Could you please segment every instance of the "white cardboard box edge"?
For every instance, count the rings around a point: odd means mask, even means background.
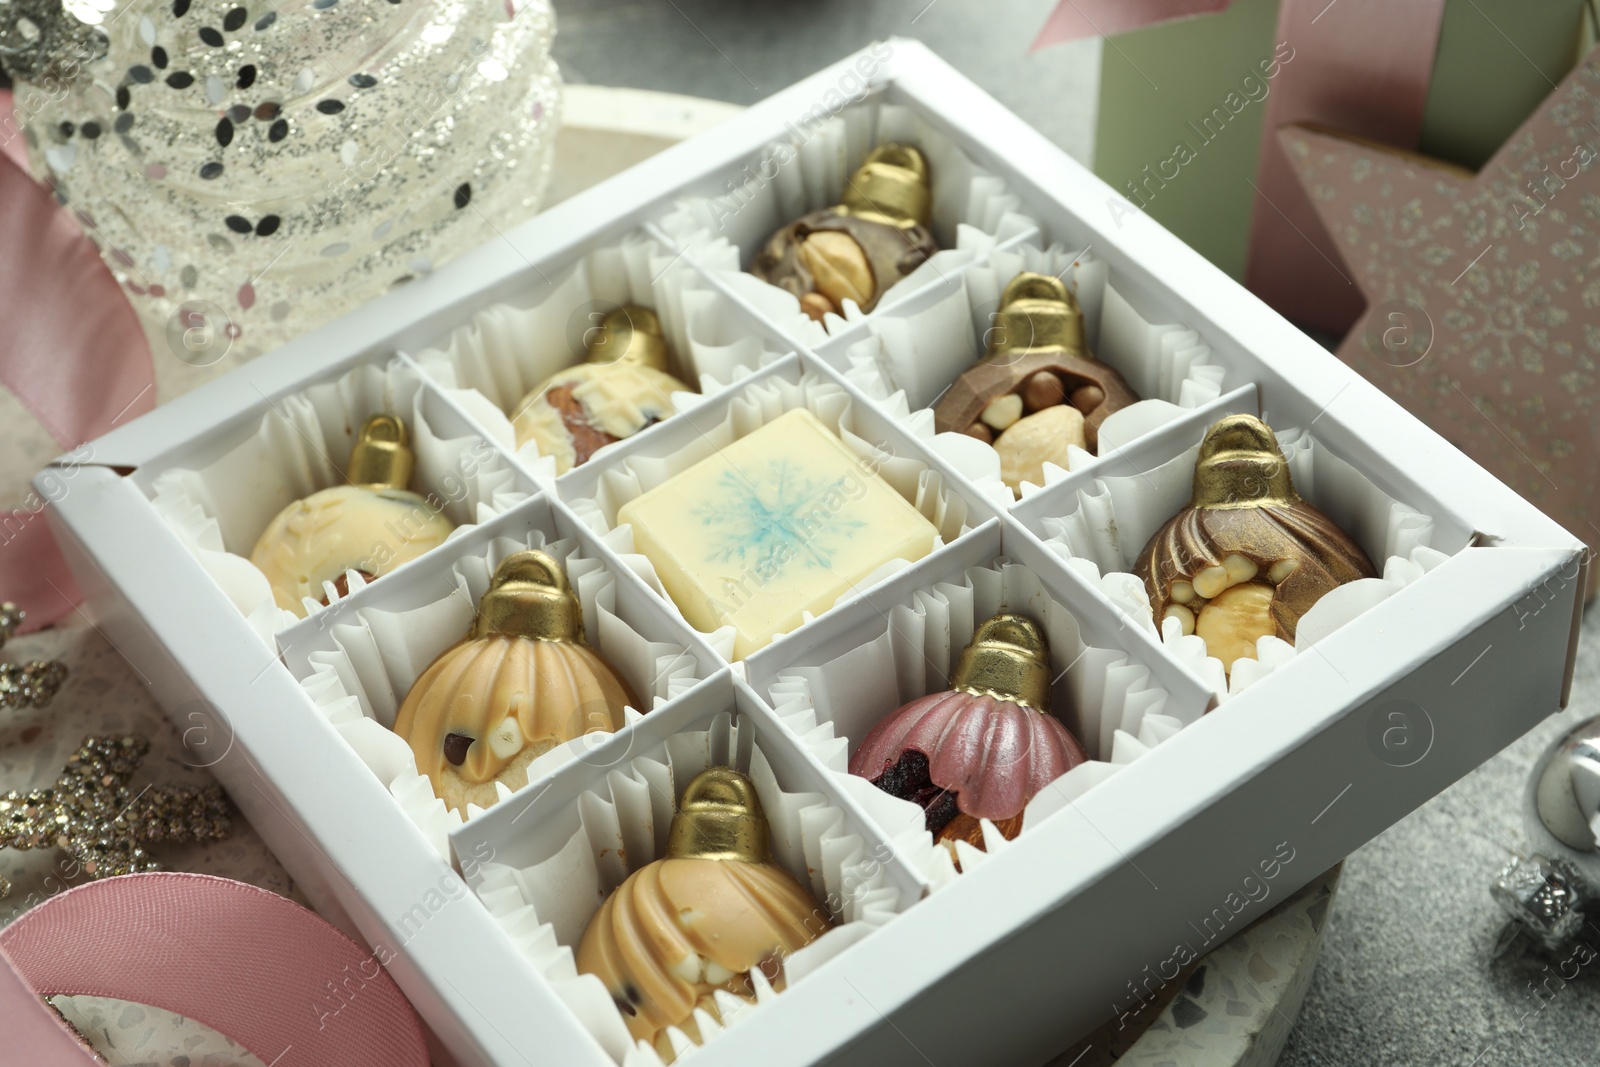
[[[981,871],[934,896],[873,936],[874,954],[843,958],[784,995],[763,1014],[765,1021],[734,1028],[722,1040],[695,1055],[709,1067],[722,1063],[744,1063],[758,1055],[772,1063],[813,1062],[812,1052],[821,1052],[827,1062],[920,1062],[920,1051],[902,1035],[906,1031],[926,1040],[919,1043],[938,1051],[940,1063],[986,1062],[994,1046],[978,1042],[988,1028],[970,1021],[1013,1016],[1030,1003],[1041,1011],[1024,1011],[1015,1032],[1017,1053],[1047,1053],[1051,1040],[1071,1037],[1068,1030],[1106,1011],[1086,998],[1096,982],[1085,967],[1052,987],[1042,981],[1029,983],[1021,996],[1005,992],[1020,974],[1062,978],[1062,960],[1042,961],[1027,951],[1026,934],[1052,929],[1062,939],[1127,927],[1108,920],[1120,911],[1124,920],[1139,921],[1147,904],[1129,905],[1140,878],[1133,864],[1136,859],[1151,868],[1175,864],[1193,852],[1181,839],[1184,826],[1225,826],[1230,818],[1248,819],[1250,811],[1238,811],[1247,800],[1268,801],[1289,782],[1296,791],[1326,776],[1327,766],[1301,766],[1307,762],[1338,765],[1327,757],[1342,753],[1347,761],[1360,759],[1364,746],[1356,706],[1335,703],[1316,736],[1300,735],[1300,743],[1279,760],[1265,762],[1244,788],[1227,788],[1213,805],[1188,809],[1185,819],[1159,828],[1146,822],[1125,840],[1142,839],[1150,846],[1125,856],[1093,827],[1102,823],[1121,838],[1124,816],[1110,810],[1128,789],[1101,788],[1076,803],[1081,823],[1064,814],[1041,827],[1000,876]],[[1552,577],[1581,556],[1578,543],[1425,429],[1332,358],[1322,353],[1317,361],[1296,359],[1295,392],[1328,398],[1330,406],[1349,388],[1363,401],[1376,398],[1371,405],[1341,404],[1339,417],[1349,421],[1352,436],[1381,430],[1393,435],[1398,420],[1400,445],[1415,447],[1453,497],[1472,503],[1472,513],[1497,519],[1486,532],[1525,548],[1501,547],[1471,551],[1471,569],[1502,590],[1549,588]],[[1471,737],[1446,750],[1456,757],[1418,764],[1419,772],[1390,787],[1394,802],[1414,805],[1527,728],[1563,698],[1549,685],[1517,691],[1515,702],[1503,689],[1512,678],[1547,680],[1561,677],[1573,649],[1579,571],[1570,582],[1556,581],[1543,611],[1508,615],[1503,606],[1477,628],[1485,634],[1539,636],[1543,644],[1491,683],[1475,688],[1473,703],[1484,708]],[[396,321],[404,327],[441,314],[479,290],[485,267],[495,280],[524,268],[514,242],[511,250],[486,247],[441,270],[430,283],[449,278],[449,283],[421,293],[378,301],[256,363],[262,382],[279,390],[327,372],[326,351],[344,351],[350,362],[383,347]],[[1254,353],[1291,351],[1298,358],[1308,341],[1152,222],[1105,239],[1122,245],[1129,258],[1147,265],[1139,269],[1181,304],[1191,304],[1202,321]],[[577,206],[550,222],[535,220],[513,234],[518,238],[547,239],[562,252],[588,239],[597,228],[579,218],[611,196],[662,188],[661,172],[678,176],[702,173],[715,163],[737,158],[763,142],[792,103],[817,86],[825,85],[849,63],[848,59],[752,109],[729,126],[709,134],[700,148],[716,157],[710,164],[687,143],[569,203]],[[212,426],[258,400],[244,389],[243,376],[235,374],[229,387],[216,385],[189,395],[203,400],[165,407],[102,440],[106,449],[93,459],[104,466],[135,466],[189,434],[185,420],[231,388],[238,403],[234,412],[212,410],[203,421]],[[466,1062],[520,1063],[522,1043],[496,1035],[487,1015],[473,1018],[472,998],[439,990],[435,975],[399,975],[433,1025],[453,1041]],[[1000,113],[998,130],[1019,123],[915,42],[895,41],[894,75],[914,90],[918,81],[939,83],[939,97],[964,96],[970,108],[961,120],[967,128],[987,123]],[[1267,700],[1275,694],[1268,678],[1255,702],[1230,705],[1231,717],[1220,717],[1204,731],[1186,732],[1170,743],[1179,747],[1150,754],[1156,769],[1200,774],[1208,768],[1179,766],[1181,756],[1233,738],[1249,724],[1270,730],[1275,724],[1262,718]],[[1359,816],[1348,824],[1330,821],[1329,825],[1344,827],[1307,855],[1338,858],[1398,816],[1391,805],[1375,801],[1367,806],[1349,805]],[[127,500],[101,510],[90,483],[111,472],[86,470],[82,493],[69,491],[51,518],[94,525],[108,520],[120,538],[128,532],[115,524],[130,518]],[[1105,897],[1106,912],[1096,911],[1088,923],[1083,908],[1065,907],[1049,879],[1061,877],[1051,851],[1077,848],[1100,877],[1080,883],[1080,901],[1086,906]],[[366,937],[381,937],[392,920],[382,919],[382,891],[366,873],[355,871],[350,881],[368,883],[364,889],[332,890],[340,907],[347,907]],[[1056,197],[1071,195],[1084,204],[1110,190],[1062,156],[1051,165],[1048,152],[1034,151],[1042,169],[1030,176],[1036,180],[1059,180],[1061,192],[1041,194]],[[556,1055],[561,1063],[600,1062],[597,1049],[572,1027],[548,1019],[540,1031],[541,1053]],[[1421,588],[1378,608],[1377,622],[1415,610],[1445,609],[1455,587],[1434,597]],[[1315,690],[1324,703],[1340,690],[1337,677],[1310,666],[1290,679]],[[183,551],[171,538],[153,558],[126,545],[100,545],[107,555],[135,566]],[[930,935],[939,946],[942,928],[950,938],[979,946],[979,951],[958,968],[956,953],[926,948]],[[416,951],[442,959],[451,952],[436,934],[451,923],[431,924]],[[917,974],[887,973],[891,950],[901,950],[926,966]],[[219,693],[227,688],[228,671],[214,663],[202,675],[210,680],[203,689]],[[1378,638],[1353,631],[1329,639],[1358,651]],[[288,767],[291,753],[274,748],[273,739],[263,730],[260,742],[277,766]],[[1417,665],[1413,675],[1424,680],[1457,665],[1441,660]],[[1196,896],[1211,889],[1202,863],[1185,889]],[[94,567],[80,556],[91,593],[116,595],[106,584],[95,582]],[[1009,900],[1031,917],[1021,926],[996,925],[1017,915],[1002,906]],[[159,575],[136,575],[149,588],[144,600],[161,596]],[[182,613],[173,610],[160,625],[175,640]],[[164,682],[168,697],[192,684],[181,676]],[[285,813],[278,837],[305,832]],[[106,620],[120,630],[149,624],[135,620],[114,621],[115,604]],[[1435,616],[1442,627],[1459,626],[1466,614]],[[936,989],[921,989],[921,983],[938,972],[948,979]],[[972,915],[974,903],[1001,912],[1000,918]],[[344,876],[339,863],[326,856],[335,886]],[[633,210],[642,218],[656,202],[646,197]],[[467,924],[474,938],[490,928],[475,919]],[[490,1005],[511,1001],[491,990],[484,993]],[[554,998],[537,994],[535,1004],[550,1006]],[[530,995],[546,987],[541,979],[531,983]],[[1110,943],[1103,949],[1128,951],[1126,944]],[[191,565],[166,575],[197,573]],[[537,1016],[525,1000],[517,1011]],[[1320,871],[1298,868],[1306,880]],[[150,653],[155,662],[167,653],[158,648]],[[1403,678],[1388,689],[1402,689],[1409,680]],[[1507,712],[1514,703],[1531,710]],[[1457,649],[1465,636],[1455,629]],[[341,755],[328,765],[349,763]],[[203,601],[216,590],[197,592]],[[1470,610],[1472,605],[1454,604],[1455,610]],[[843,966],[854,957],[852,975]],[[337,834],[329,822],[324,832]]]

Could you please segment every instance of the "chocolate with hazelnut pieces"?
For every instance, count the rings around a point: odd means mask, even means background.
[[[826,313],[842,314],[845,299],[853,300],[865,313],[873,309],[884,292],[940,250],[928,227],[931,213],[931,191],[927,162],[917,147],[889,142],[874,149],[848,180],[839,204],[803,216],[773,234],[752,264],[750,273],[795,295],[810,318],[821,321]]]
[[[1044,462],[1066,467],[1068,445],[1097,451],[1099,429],[1108,416],[1140,399],[1117,371],[1094,358],[1085,341],[1083,316],[1075,297],[1059,278],[1025,271],[1012,279],[1003,293],[985,356],[957,379],[934,409],[937,432],[963,432],[994,446],[1002,461],[1002,479],[1019,496],[1023,481],[1042,486]]]
[[[1185,634],[1198,634],[1229,674],[1239,658],[1256,658],[1258,638],[1271,635],[1293,644],[1299,619],[1326,593],[1348,582],[1377,575],[1365,552],[1325,514],[1301,498],[1293,487],[1287,463],[1269,426],[1251,415],[1234,415],[1214,423],[1205,435],[1196,464],[1191,502],[1156,532],[1140,554],[1134,573],[1143,580],[1158,626],[1167,618],[1177,619]]]

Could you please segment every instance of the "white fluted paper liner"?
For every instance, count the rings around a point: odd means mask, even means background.
[[[962,496],[947,489],[942,476],[918,459],[893,455],[881,444],[856,435],[850,395],[834,381],[808,372],[796,382],[773,376],[750,384],[730,401],[724,420],[717,426],[698,425],[699,432],[668,455],[633,454],[607,464],[597,482],[595,496],[568,500],[575,515],[619,553],[624,561],[677,611],[648,558],[634,549],[631,525],[617,525],[617,510],[632,500],[790,410],[806,407],[857,455],[868,470],[874,472],[917,508],[940,531],[934,548],[953,540],[968,528],[968,506]],[[839,599],[856,596],[910,564],[899,559],[887,562]],[[732,660],[735,629],[730,625],[701,636],[724,658]],[[802,626],[814,617],[806,612]]]
[[[933,193],[930,227],[942,250],[883,294],[876,307],[881,308],[939,278],[957,272],[1005,241],[1037,230],[1036,221],[1023,212],[1020,198],[998,177],[979,166],[947,136],[910,108],[871,100],[845,107],[823,121],[790,127],[790,137],[772,143],[761,155],[761,163],[729,178],[722,195],[681,199],[657,225],[693,255],[722,255],[729,246],[738,251],[738,266],[747,266],[773,233],[800,216],[838,203],[847,180],[873,147],[886,142],[912,143],[921,149],[928,161]],[[807,320],[796,297],[752,277],[754,283],[777,294],[769,311],[784,330],[806,330],[797,320]],[[854,302],[846,301],[844,316],[828,315],[826,329],[834,334],[864,316]]]
[[[860,375],[874,368],[890,388],[904,391],[911,409],[929,408],[982,353],[1003,289],[1019,272],[1030,271],[1062,277],[1084,310],[1086,335],[1095,356],[1120,372],[1143,399],[1107,418],[1099,431],[1099,456],[1109,455],[1220,396],[1226,373],[1193,331],[1177,325],[1150,325],[1108,282],[1108,266],[1086,250],[1074,253],[1057,244],[1045,249],[1026,244],[993,252],[962,274],[962,287],[913,314],[878,316],[869,319],[871,334],[847,348],[847,364]],[[1002,480],[998,452],[960,432],[934,435],[929,445],[976,484],[988,498],[1009,505],[1013,496]],[[1086,450],[1070,448],[1067,468],[1045,464],[1045,484],[1051,484],[1097,458]],[[926,419],[912,423],[925,434],[933,435],[931,410]],[[1026,481],[1021,489],[1024,496],[1043,488]]]
[[[616,245],[592,250],[552,285],[539,284],[526,302],[498,303],[482,310],[438,347],[417,352],[413,359],[502,446],[515,453],[536,476],[547,481],[556,478],[555,460],[542,454],[534,440],[517,447],[510,415],[527,394],[558,372],[583,361],[587,339],[609,310],[632,302],[655,310],[676,362],[671,371],[685,383],[695,383],[708,395],[783,355],[751,330],[742,310],[679,255],[671,254],[642,232],[634,232]],[[721,258],[713,257],[709,267],[737,266],[737,253],[731,249]]]
[[[770,826],[773,858],[808,888],[837,925],[784,961],[785,982],[792,985],[897,914],[899,892],[888,882],[885,869],[859,836],[849,832],[842,812],[817,793],[790,791],[779,784],[765,755],[728,712],[712,718],[709,730],[680,733],[667,741],[663,754],[637,757],[574,801],[580,826],[564,847],[544,860],[522,869],[490,861],[469,872],[469,881],[510,938],[619,1064],[657,1066],[662,1062],[649,1047],[633,1044],[616,1006],[598,978],[576,973],[575,951],[588,924],[604,900],[633,872],[662,855],[677,800],[693,777],[713,766],[732,765],[750,775]],[[724,994],[715,998],[726,1014],[721,1026],[708,1017],[697,1019],[711,1039],[740,1015],[760,1008]],[[777,995],[753,972],[760,1001]],[[682,1054],[695,1046],[680,1033],[671,1039]]]
[[[946,884],[957,875],[947,849],[934,843],[919,805],[892,796],[847,771],[850,754],[879,722],[909,701],[949,688],[949,675],[980,622],[1006,610],[1024,613],[1042,626],[1051,652],[1053,683],[1051,706],[1092,758],[1063,777],[1061,787],[1041,793],[1025,810],[1023,833],[1076,794],[1077,782],[1093,782],[1104,776],[1104,764],[1126,764],[1178,732],[1187,721],[1169,710],[1168,692],[1152,682],[1148,669],[1130,660],[1125,652],[1086,645],[1073,614],[1049,596],[1034,571],[1001,558],[915,592],[909,601],[889,608],[885,634],[822,664],[790,666],[768,687],[772,706],[794,733],[821,759],[935,887]],[[982,820],[986,843],[1001,837],[988,820]]]
[[[583,607],[585,632],[592,647],[623,676],[647,707],[625,711],[626,726],[635,723],[643,713],[690,689],[699,680],[696,660],[680,645],[648,640],[615,613],[615,576],[600,560],[579,555],[574,539],[548,540],[535,528],[520,537],[500,537],[487,544],[485,554],[461,557],[451,568],[454,592],[402,612],[363,607],[330,626],[327,639],[332,647],[309,653],[312,672],[299,681],[316,705],[392,794],[443,856],[449,857],[446,835],[462,818],[437,797],[428,778],[418,773],[410,746],[390,729],[410,687],[437,656],[460,641],[467,632],[496,566],[508,555],[530,548],[542,549],[561,560]],[[540,756],[527,767],[530,785],[610,736],[583,736]],[[513,794],[500,785],[500,800]]]
[[[411,487],[460,529],[485,521],[528,498],[511,467],[489,443],[474,435],[452,438],[440,437],[425,418],[421,375],[401,359],[366,365],[271,404],[254,435],[205,467],[166,469],[152,482],[153,503],[158,514],[220,586],[270,649],[274,634],[299,620],[275,604],[268,579],[249,559],[259,535],[284,507],[321,489],[340,484],[356,431],[372,414],[396,413],[406,420],[417,462]],[[330,604],[341,598],[330,582],[323,586]],[[364,584],[352,570],[346,573],[352,590]],[[306,600],[308,615],[324,610],[324,605]]]
[[[1143,583],[1130,572],[1145,544],[1190,499],[1199,443],[1152,470],[1134,476],[1101,478],[1076,493],[1076,510],[1065,516],[1044,518],[1045,543],[1094,582],[1139,626],[1159,635],[1167,649],[1208,681],[1219,695],[1235,695],[1321,638],[1428,572],[1449,556],[1431,547],[1434,525],[1432,517],[1394,499],[1354,466],[1329,451],[1304,429],[1288,429],[1276,433],[1298,493],[1325,513],[1361,546],[1371,560],[1381,562],[1382,577],[1351,582],[1327,594],[1301,618],[1293,647],[1274,636],[1258,640],[1258,659],[1237,661],[1231,678],[1226,678],[1220,661],[1206,655],[1205,642],[1195,635],[1184,636],[1175,619],[1157,628]]]

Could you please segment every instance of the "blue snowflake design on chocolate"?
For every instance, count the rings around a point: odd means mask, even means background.
[[[755,572],[762,581],[771,580],[797,559],[807,568],[830,567],[841,542],[851,539],[868,524],[842,516],[847,502],[860,497],[859,485],[852,491],[852,475],[822,480],[806,476],[788,459],[769,460],[761,471],[726,470],[717,483],[728,499],[696,506],[689,512],[711,534],[707,558],[716,562],[739,562]]]

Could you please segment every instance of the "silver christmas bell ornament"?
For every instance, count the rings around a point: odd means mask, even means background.
[[[1584,928],[1587,910],[1600,899],[1600,769],[1600,718],[1585,721],[1547,748],[1535,766],[1526,787],[1523,812],[1526,831],[1533,845],[1530,855],[1514,857],[1491,886],[1491,895],[1517,924],[1548,949],[1556,950],[1574,940]]]

